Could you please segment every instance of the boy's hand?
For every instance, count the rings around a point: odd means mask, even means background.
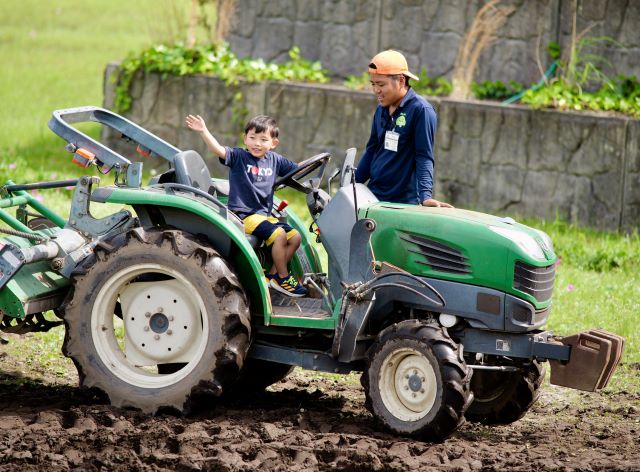
[[[207,128],[204,119],[199,115],[194,115],[196,116],[190,114],[186,117],[185,121],[187,126],[192,130],[201,133],[208,129]]]
[[[199,134],[206,144],[209,150],[223,160],[226,156],[226,150],[207,129],[204,119],[199,115],[193,115],[189,114],[185,119],[185,122],[188,127]]]

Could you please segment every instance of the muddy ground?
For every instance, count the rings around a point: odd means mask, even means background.
[[[486,427],[468,423],[443,444],[433,444],[395,436],[379,430],[364,406],[364,397],[356,375],[344,377],[325,376],[297,370],[287,379],[252,399],[229,401],[192,417],[152,416],[108,406],[98,394],[76,388],[73,377],[63,381],[45,374],[32,376],[29,366],[8,354],[0,353],[0,470],[213,470],[218,471],[255,470],[270,471],[335,470],[339,471],[506,470],[640,470],[640,394],[623,390],[600,394],[579,393],[547,385],[539,401],[525,418],[507,427]]]

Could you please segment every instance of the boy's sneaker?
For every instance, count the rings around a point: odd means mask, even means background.
[[[307,291],[291,274],[286,277],[280,277],[276,274],[271,278],[270,283],[271,287],[283,294],[292,297],[302,297],[306,295]]]
[[[271,280],[278,275],[276,274],[270,274],[265,272],[264,274],[265,276],[265,280],[268,286],[269,285],[270,285]]]

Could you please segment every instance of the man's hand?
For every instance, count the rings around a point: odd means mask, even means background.
[[[207,129],[204,119],[199,115],[194,115],[196,116],[190,114],[186,117],[185,121],[187,126],[192,130],[196,132],[201,133]]]
[[[423,206],[436,207],[449,208],[454,208],[453,206],[445,202],[441,202],[435,199],[431,198],[427,199],[426,199],[421,203],[422,205]]]

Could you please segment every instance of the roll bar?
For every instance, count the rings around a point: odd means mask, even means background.
[[[125,118],[109,110],[93,106],[85,106],[58,110],[54,111],[48,125],[52,131],[69,143],[67,149],[75,154],[74,159],[75,163],[85,167],[93,163],[100,165],[105,173],[116,167],[116,173],[129,177],[130,171],[129,167],[136,167],[137,172],[132,173],[139,176],[141,172],[140,165],[131,163],[131,161],[98,141],[88,136],[71,125],[76,123],[87,122],[97,122],[122,134],[124,138],[138,145],[139,152],[152,157],[160,157],[173,164],[174,156],[182,151]]]

